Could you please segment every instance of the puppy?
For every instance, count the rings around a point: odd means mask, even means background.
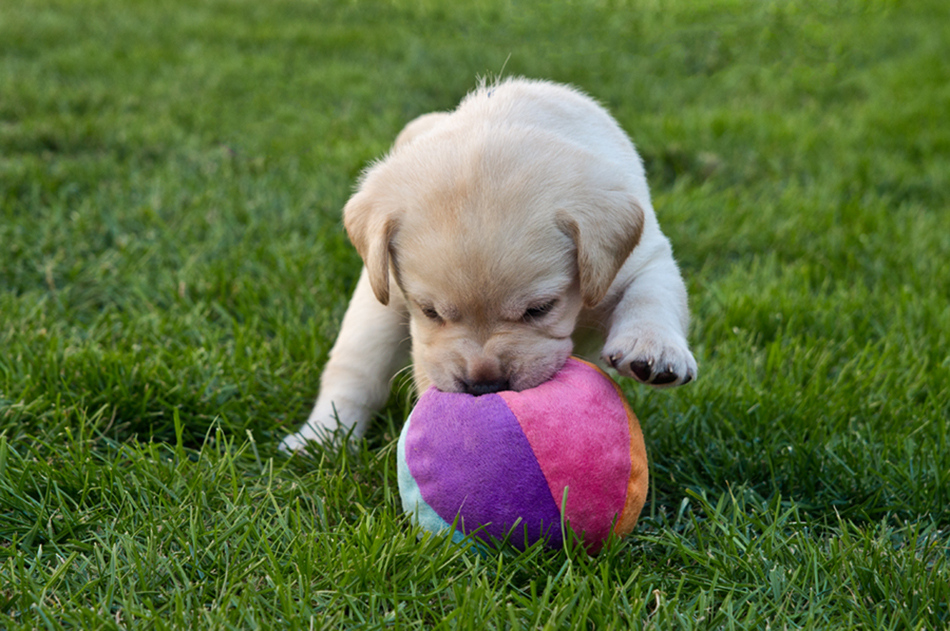
[[[569,87],[541,81],[511,79],[477,88],[451,113],[431,113],[414,120],[401,132],[389,154],[366,170],[357,190],[344,208],[344,227],[365,264],[322,377],[319,397],[305,426],[282,441],[283,450],[298,450],[311,440],[324,441],[340,428],[358,439],[388,397],[390,382],[411,352],[416,390],[421,393],[432,384],[444,391],[474,394],[533,388],[554,376],[574,349],[574,338],[600,334],[601,358],[620,374],[657,387],[685,384],[697,376],[697,366],[687,343],[687,294],[669,243],[657,224],[640,156],[614,119],[590,98]]]

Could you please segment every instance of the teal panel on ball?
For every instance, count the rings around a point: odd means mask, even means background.
[[[412,520],[425,530],[434,533],[442,533],[453,530],[452,526],[439,516],[423,498],[418,485],[409,470],[406,458],[405,447],[406,437],[412,417],[411,413],[403,427],[397,445],[397,479],[403,510],[411,515]],[[452,536],[453,542],[460,543],[465,539],[465,535],[456,529]]]

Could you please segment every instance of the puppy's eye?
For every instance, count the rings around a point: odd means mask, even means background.
[[[425,317],[431,321],[439,323],[443,322],[443,318],[439,314],[437,310],[433,306],[427,305],[420,305],[420,309]]]
[[[522,319],[528,321],[538,320],[542,318],[552,311],[557,304],[557,300],[555,299],[529,307],[524,313]]]

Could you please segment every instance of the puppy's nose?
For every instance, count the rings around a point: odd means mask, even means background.
[[[465,393],[477,396],[509,390],[510,386],[508,379],[502,378],[497,379],[472,381],[467,380],[462,383]]]

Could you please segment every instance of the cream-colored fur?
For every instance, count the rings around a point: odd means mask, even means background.
[[[698,370],[685,338],[688,322],[687,295],[668,241],[661,232],[653,210],[641,160],[627,136],[605,110],[577,90],[547,82],[513,79],[477,88],[453,112],[429,114],[414,120],[400,133],[390,154],[369,168],[344,210],[344,224],[365,265],[322,377],[320,394],[306,425],[283,441],[283,449],[298,450],[310,440],[324,440],[339,428],[361,437],[374,413],[386,402],[391,380],[411,350],[416,387],[420,392],[432,384],[446,391],[484,392],[529,389],[552,377],[573,351],[575,334],[593,331],[606,338],[599,356],[621,374],[658,386],[682,385],[695,377]]]

